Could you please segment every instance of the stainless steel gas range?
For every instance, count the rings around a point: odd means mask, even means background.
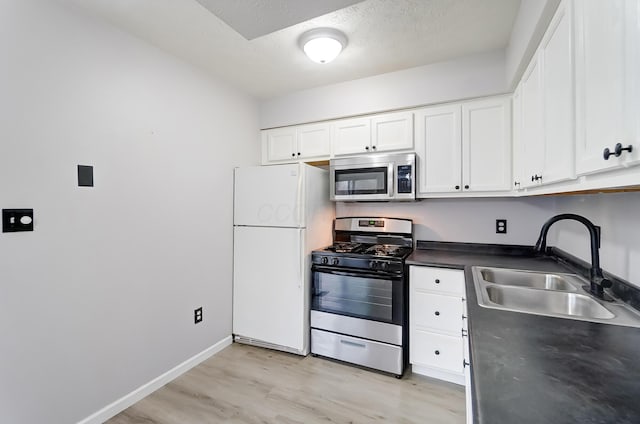
[[[336,218],[334,229],[334,244],[322,250],[312,252],[311,350],[311,354],[328,357],[391,373],[401,378],[408,360],[407,338],[408,312],[408,290],[404,260],[413,251],[412,220],[389,218],[358,217],[354,218]]]

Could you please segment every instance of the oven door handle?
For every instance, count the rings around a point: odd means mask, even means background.
[[[353,272],[342,270],[334,269],[336,268],[315,265],[312,267],[312,271],[345,276],[377,279],[398,280],[402,278],[402,274],[381,273],[363,272]]]

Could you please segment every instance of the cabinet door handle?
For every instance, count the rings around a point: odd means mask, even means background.
[[[469,189],[470,188],[469,185],[464,185],[465,190],[466,189]]]
[[[435,355],[440,355],[440,351],[439,350],[435,350],[434,354],[435,352]]]
[[[468,331],[463,329],[461,330],[462,332],[462,337],[467,337],[468,335]]]
[[[299,153],[298,151],[297,156],[300,156],[300,152]]]
[[[369,146],[366,146],[365,149],[366,150],[368,151],[369,150]]]
[[[604,160],[608,160],[611,155],[613,155],[616,157],[622,156],[621,155],[623,151],[628,151],[630,154],[633,150],[633,146],[631,145],[626,146],[628,147],[623,147],[621,143],[617,143],[614,148],[614,152],[611,152],[609,148],[605,148],[603,154]]]
[[[470,363],[463,359],[463,368],[464,368],[471,365],[470,364]]]
[[[373,148],[371,149],[376,150],[376,146],[375,145],[371,147]]]
[[[439,311],[435,311],[435,315],[438,316],[440,316],[440,312]]]
[[[435,279],[435,283],[438,284],[440,284],[440,280],[439,279]]]
[[[459,190],[460,188],[459,184],[458,186],[457,184],[455,187],[456,190]]]
[[[295,153],[292,153],[292,157],[295,157]]]

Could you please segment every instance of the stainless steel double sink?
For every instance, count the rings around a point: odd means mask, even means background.
[[[531,271],[483,267],[473,267],[474,282],[479,305],[484,307],[531,314],[633,327],[640,327],[640,313],[623,302],[614,299],[605,301],[590,295],[582,286],[589,286],[589,282],[575,274],[537,272]]]

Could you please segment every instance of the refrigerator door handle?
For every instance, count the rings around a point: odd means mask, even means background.
[[[296,249],[296,253],[300,259],[298,269],[298,288],[302,288],[303,278],[304,274],[305,256],[303,249],[303,230],[299,229],[298,241],[298,245]]]
[[[297,221],[296,225],[299,227],[303,227],[302,220],[302,202],[303,178],[302,174],[303,170],[301,165],[298,165],[298,174],[297,189],[295,205],[296,209],[296,217]]]

